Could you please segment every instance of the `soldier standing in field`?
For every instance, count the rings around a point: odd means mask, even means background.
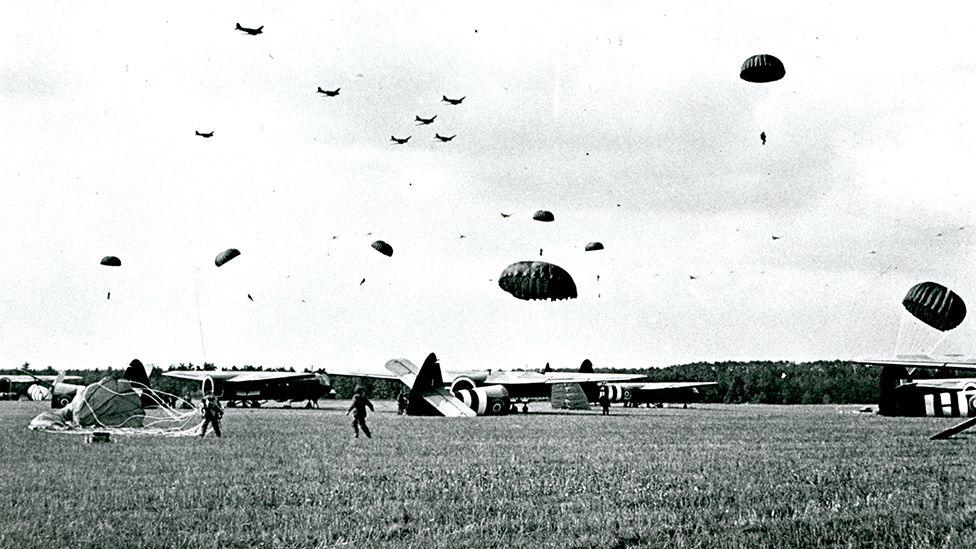
[[[353,424],[356,439],[359,438],[359,431],[360,426],[367,438],[371,438],[371,433],[365,422],[367,414],[366,410],[367,406],[372,412],[374,409],[372,403],[364,395],[365,389],[362,387],[357,387],[350,407],[346,414],[347,415],[355,410]]]
[[[599,396],[598,401],[602,408],[602,415],[609,415],[610,399],[608,394],[608,390],[604,387],[601,391]]]
[[[205,436],[209,424],[213,424],[213,430],[217,437],[221,437],[220,424],[220,419],[222,418],[223,412],[218,399],[214,394],[208,392],[203,397],[201,407],[201,414],[204,418],[204,422],[202,428],[200,436]]]
[[[398,397],[398,415],[402,415],[407,409],[409,404],[409,398],[405,390],[401,390]]]

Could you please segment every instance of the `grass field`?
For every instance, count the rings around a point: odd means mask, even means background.
[[[547,413],[548,406],[535,404],[538,413],[498,418],[445,419],[395,416],[393,403],[381,402],[369,420],[375,439],[355,439],[342,401],[328,403],[325,410],[229,409],[224,420],[224,439],[119,437],[111,444],[86,444],[82,437],[26,431],[27,422],[44,407],[30,402],[0,403],[0,456],[3,496],[0,500],[0,547],[415,547],[423,549],[469,547],[953,547],[968,544],[976,534],[976,438],[929,442],[926,435],[952,423],[952,419],[888,418],[837,412],[857,407],[699,405],[693,409],[613,409],[611,418],[596,413]]]

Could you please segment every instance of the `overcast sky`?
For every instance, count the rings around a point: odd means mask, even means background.
[[[0,256],[4,257],[0,301],[0,366],[122,367],[135,357],[162,366],[181,362],[326,368],[378,367],[394,356],[419,361],[433,350],[447,369],[574,367],[588,357],[598,367],[640,367],[731,359],[815,360],[893,354],[900,326],[921,341],[934,335],[908,322],[899,302],[910,286],[925,279],[940,282],[976,301],[973,152],[976,148],[973,39],[967,3],[903,9],[844,3],[478,3],[445,2],[251,3],[20,2],[5,5],[0,51]],[[580,298],[561,302],[520,301],[497,287],[498,274],[512,261],[547,260],[571,272]],[[786,78],[766,85],[739,80],[741,62],[757,53],[773,53],[786,64]],[[950,332],[940,351],[973,353],[973,320]],[[213,257],[232,246],[243,255],[217,269]],[[389,259],[369,247],[378,238],[394,246]],[[532,221],[536,209],[553,211],[555,223]],[[98,265],[106,254],[122,258],[118,269]],[[237,23],[265,31],[252,37],[234,29]],[[467,98],[458,107],[441,102],[442,95]],[[438,116],[430,126],[415,126],[416,116]],[[316,93],[316,87],[342,90],[334,99]],[[589,241],[601,241],[605,251],[583,252]],[[413,138],[403,147],[390,142],[390,135]],[[434,133],[458,136],[448,144],[435,141]]]

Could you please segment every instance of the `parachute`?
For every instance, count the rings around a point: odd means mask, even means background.
[[[740,78],[746,81],[756,83],[766,83],[778,80],[785,76],[785,68],[783,64],[779,59],[772,55],[766,54],[750,56],[742,65],[740,72]]]
[[[572,299],[577,297],[577,291],[575,283],[570,274],[559,266],[545,262],[533,261],[521,261],[512,264],[505,268],[499,277],[498,284],[502,289],[519,299],[526,300],[553,300]]]
[[[144,413],[140,397],[133,388],[132,384],[127,381],[107,377],[90,385],[78,393],[70,405],[74,422],[81,427],[141,427]]]
[[[923,282],[913,286],[908,292],[902,302],[907,311],[926,324],[942,332],[951,330],[959,325],[964,320],[966,313],[966,306],[962,299],[943,285],[932,282]]]
[[[119,258],[114,256],[106,256],[101,259],[100,264],[105,266],[109,266],[116,267],[121,266],[121,262]]]
[[[231,248],[224,251],[218,254],[215,259],[215,266],[220,267],[231,260],[242,254],[238,249]]]
[[[603,250],[604,248],[603,244],[599,242],[591,242],[585,245],[585,251],[594,251]]]
[[[371,245],[374,249],[387,256],[391,257],[393,253],[393,249],[391,245],[381,240],[376,240]]]
[[[550,222],[554,221],[554,216],[551,212],[543,210],[539,210],[533,215],[533,219],[538,221],[545,222]]]

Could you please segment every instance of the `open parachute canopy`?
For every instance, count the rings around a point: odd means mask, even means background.
[[[926,324],[940,331],[947,331],[959,326],[966,316],[966,307],[961,297],[942,285],[934,282],[923,282],[913,286],[908,292],[902,302],[907,311]]]
[[[218,254],[215,259],[215,266],[220,267],[231,260],[241,255],[240,251],[234,248],[230,248]]]
[[[604,245],[602,243],[598,242],[591,242],[585,245],[585,251],[595,251],[602,250],[604,249]]]
[[[116,267],[121,266],[121,262],[119,258],[114,256],[106,256],[101,259],[100,264],[105,266],[109,266]]]
[[[785,68],[783,64],[779,59],[772,55],[766,54],[750,56],[742,65],[740,72],[740,78],[746,81],[756,83],[766,83],[778,80],[785,76]]]
[[[533,218],[534,220],[544,222],[550,222],[554,221],[554,215],[549,211],[539,210],[534,213]]]
[[[381,240],[376,240],[371,245],[374,249],[387,256],[391,257],[393,253],[393,249],[391,245]]]
[[[498,283],[501,288],[515,297],[524,300],[554,300],[573,299],[577,297],[577,289],[574,281],[569,273],[557,265],[538,261],[521,261],[512,264],[505,268],[498,279]]]

